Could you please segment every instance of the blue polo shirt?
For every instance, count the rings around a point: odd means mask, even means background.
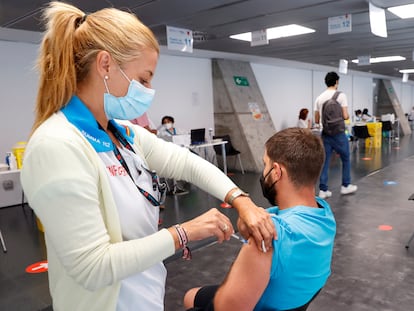
[[[275,214],[272,218],[277,231],[278,239],[273,242],[274,251],[270,279],[268,285],[254,310],[287,310],[299,307],[307,303],[314,295],[320,289],[324,286],[331,272],[330,268],[336,230],[336,221],[328,203],[320,198],[316,198],[320,208],[313,208],[305,206],[297,206],[279,211],[277,207],[269,208],[270,213]]]

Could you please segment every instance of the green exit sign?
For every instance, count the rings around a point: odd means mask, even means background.
[[[249,86],[249,83],[247,78],[246,77],[238,76],[233,76],[235,84],[239,86]]]

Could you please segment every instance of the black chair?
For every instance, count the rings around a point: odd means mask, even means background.
[[[311,300],[304,305],[300,307],[294,309],[286,310],[284,311],[306,311],[308,308],[310,304],[316,297],[319,293],[320,293],[321,289],[320,290],[316,292],[316,293],[311,299]]]
[[[388,138],[388,140],[392,140],[393,136],[393,126],[391,121],[381,121],[382,125],[382,130],[383,136]]]
[[[234,148],[234,147],[231,142],[230,136],[229,135],[225,135],[221,136],[213,136],[213,139],[221,139],[228,142],[225,145],[226,158],[227,157],[232,156],[236,156],[239,162],[242,174],[244,174],[244,169],[241,160],[240,153],[241,152]],[[215,145],[214,147],[216,154],[222,156],[222,149],[221,145]]]
[[[1,230],[0,231],[0,243],[4,253],[8,252],[7,251],[7,250],[3,236]]]
[[[370,148],[370,152],[373,144],[373,140],[372,142],[373,137],[369,134],[368,127],[365,125],[356,125],[352,127],[353,136],[352,143],[352,151],[356,145],[357,149],[359,146],[359,139],[363,139],[364,140],[368,138],[372,139],[371,140]]]
[[[408,241],[405,246],[406,249],[408,249],[411,242],[414,238],[414,233],[413,233]],[[412,193],[408,199],[409,200],[414,200],[414,192],[413,195]]]

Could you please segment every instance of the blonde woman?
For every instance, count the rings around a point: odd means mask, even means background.
[[[44,11],[46,30],[40,50],[38,62],[40,77],[33,132],[27,146],[21,177],[24,190],[30,204],[43,224],[49,265],[49,283],[54,310],[97,310],[163,310],[166,273],[162,260],[182,249],[185,259],[191,255],[187,242],[214,236],[221,242],[230,238],[233,228],[229,219],[215,209],[187,222],[158,231],[159,206],[165,189],[158,181],[158,174],[163,177],[187,180],[220,199],[229,202],[237,209],[246,228],[242,234],[254,237],[259,250],[263,242],[269,249],[275,234],[274,227],[267,213],[260,208],[215,166],[194,155],[185,149],[163,141],[141,127],[132,125],[129,121],[142,115],[147,111],[154,95],[151,85],[159,54],[159,46],[152,32],[132,14],[111,8],[88,14],[70,5],[52,1]]]

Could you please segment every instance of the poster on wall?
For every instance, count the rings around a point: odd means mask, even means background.
[[[248,102],[248,106],[254,120],[263,120],[263,114],[262,114],[258,104],[254,102],[250,102],[249,104]]]

